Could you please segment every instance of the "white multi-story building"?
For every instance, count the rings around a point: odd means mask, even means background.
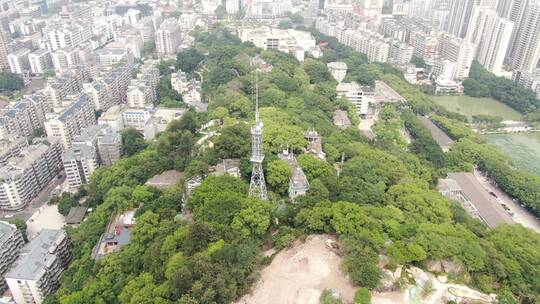
[[[474,2],[478,0],[452,0],[451,3],[450,13],[447,25],[445,28],[447,32],[459,38],[464,38],[466,35],[474,3]]]
[[[508,60],[509,59],[513,58],[517,45],[516,41],[518,32],[521,27],[521,23],[523,19],[523,16],[529,2],[530,1],[524,0],[499,0],[497,11],[500,17],[508,20],[514,23],[514,26],[506,56]]]
[[[6,222],[0,221],[0,293],[3,293],[7,287],[7,284],[5,283],[4,276],[10,268],[12,264],[16,261],[24,244],[23,238],[20,232],[15,225]]]
[[[151,88],[144,83],[136,80],[132,80],[131,86],[128,86],[127,93],[127,105],[131,108],[144,108],[154,103],[155,99]]]
[[[375,21],[375,22],[379,23],[382,15],[382,11],[384,2],[383,0],[360,0],[359,3],[359,9],[361,10],[361,14],[366,18],[371,21]]]
[[[181,42],[181,30],[177,19],[170,18],[163,21],[156,33],[156,50],[158,54],[163,55],[175,55]]]
[[[233,15],[238,13],[239,12],[241,3],[240,0],[226,0],[225,6],[226,4],[226,10],[228,14]]]
[[[513,51],[511,65],[513,69],[531,72],[537,67],[540,56],[540,3],[530,2],[525,9],[516,38],[515,45]]]
[[[292,5],[290,0],[252,0],[254,1],[245,2],[246,6],[246,17],[256,19],[271,19],[280,17],[285,16],[286,13],[291,11]]]
[[[60,74],[55,77],[48,79],[45,87],[42,92],[45,96],[47,103],[53,108],[61,108],[65,106],[66,98],[71,95],[80,94],[83,88],[83,83],[89,80],[89,76],[83,67],[80,67]]]
[[[414,51],[414,47],[411,46],[403,42],[397,41],[399,40],[395,40],[390,43],[389,55],[388,58],[388,62],[395,65],[401,65],[406,64],[410,62],[413,56]]]
[[[451,78],[453,80],[464,79],[468,77],[471,65],[475,55],[476,45],[465,40],[451,35],[442,35],[439,46],[440,50],[440,56],[441,60],[446,60],[455,63],[455,69]]]
[[[343,97],[347,98],[355,107],[359,115],[367,115],[369,110],[370,103],[374,103],[374,97],[375,91],[368,87],[361,87],[357,82],[345,83],[342,82],[337,85],[336,90],[338,98]]]
[[[28,142],[27,142],[26,138],[20,137],[14,135],[6,136],[6,138],[0,139],[0,166],[6,165],[9,159],[16,156],[20,154],[22,150],[28,146]]]
[[[267,50],[278,50],[283,52],[290,53],[296,57],[299,61],[303,61],[306,52],[316,58],[322,57],[322,52],[316,44],[315,38],[308,32],[293,30],[284,30],[267,27],[261,27],[257,28],[246,28],[240,29],[238,34],[242,42],[251,42],[258,47]]]
[[[540,98],[540,69],[536,69],[532,72],[522,71],[517,70],[513,71],[512,78],[513,81],[516,82],[526,88],[530,89],[536,93],[538,98]]]
[[[411,33],[410,38],[410,43],[414,48],[414,56],[421,58],[429,65],[434,65],[439,55],[439,50],[438,48],[440,39],[438,35],[434,33],[427,34],[418,30],[417,32]]]
[[[98,125],[102,125],[109,126],[113,132],[121,132],[124,128],[123,115],[122,117],[123,105],[113,105],[98,118]]]
[[[38,141],[22,150],[17,156],[10,158],[5,166],[0,167],[0,209],[7,210],[19,210],[23,208],[54,178],[61,167],[60,157],[61,153],[61,147],[59,141],[52,139],[43,140]]]
[[[76,47],[92,38],[92,28],[90,22],[79,20],[77,22],[69,23],[63,23],[46,28],[43,30],[47,48],[52,52],[67,47]]]
[[[51,58],[53,66],[56,72],[60,73],[65,72],[77,65],[84,63],[80,55],[80,51],[75,48],[67,47],[65,48],[59,49],[51,54]]]
[[[83,134],[75,139],[71,147],[64,152],[62,156],[62,161],[67,180],[70,187],[75,188],[89,183],[91,174],[98,168],[100,160],[99,159],[99,155],[97,149],[97,137],[87,138],[88,133],[83,132]]]
[[[466,38],[469,41],[477,45],[476,60],[488,70],[497,75],[501,74],[503,62],[511,39],[514,24],[510,21],[499,17],[497,11],[483,6],[474,6],[473,11]]]
[[[10,290],[17,304],[41,304],[47,296],[56,290],[60,284],[60,276],[62,272],[67,266],[70,260],[70,242],[67,233],[63,230],[58,230],[44,229],[28,244],[23,249],[13,268],[6,275],[6,280]]]
[[[331,62],[327,64],[327,66],[329,71],[337,82],[340,83],[345,79],[347,72],[347,68],[348,70],[347,64],[344,62]]]
[[[30,95],[24,97],[11,106],[0,111],[0,138],[5,138],[11,136],[16,136],[27,137],[32,135],[38,129],[43,128],[46,114],[51,109],[43,97],[39,95]]]
[[[76,100],[59,114],[53,117],[45,122],[45,129],[47,136],[60,138],[65,149],[70,148],[74,138],[78,136],[83,129],[91,125],[97,124],[92,100],[86,95],[81,95],[76,98]]]
[[[177,73],[171,73],[171,85],[172,89],[176,91],[180,94],[184,94],[188,91],[188,87],[189,81],[187,78],[187,74],[186,73],[182,71],[178,71]]]
[[[17,74],[22,74],[26,73],[30,71],[30,66],[28,56],[31,52],[30,50],[26,48],[22,48],[12,53],[8,54],[7,58],[8,60],[11,72]]]
[[[52,69],[52,58],[50,52],[46,49],[38,49],[28,55],[30,70],[34,74],[43,74],[51,69]]]
[[[9,63],[7,58],[9,51],[9,47],[8,45],[10,41],[9,34],[7,33],[2,29],[0,29],[0,69],[4,70],[5,69],[9,68]]]
[[[129,50],[121,48],[103,48],[94,52],[96,60],[101,66],[105,68],[110,67],[117,64],[129,64],[133,63],[133,55]]]
[[[108,90],[108,86],[102,79],[97,79],[90,83],[83,83],[83,92],[92,100],[94,104],[94,108],[97,110],[107,110],[111,105],[111,101]]]

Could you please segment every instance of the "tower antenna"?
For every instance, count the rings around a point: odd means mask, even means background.
[[[262,164],[264,159],[263,144],[263,128],[264,126],[259,117],[258,100],[259,87],[258,84],[258,70],[256,70],[256,97],[255,118],[255,122],[251,129],[251,156],[250,160],[252,164],[252,172],[249,191],[249,195],[266,201],[268,198],[264,174]]]

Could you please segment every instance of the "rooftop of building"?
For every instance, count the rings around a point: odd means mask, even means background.
[[[347,64],[344,62],[331,62],[327,64],[328,68],[336,69],[347,70]]]
[[[152,186],[161,189],[165,189],[170,188],[176,186],[179,180],[184,176],[184,172],[179,172],[175,170],[170,170],[163,172],[160,174],[156,175],[150,179],[144,184],[150,186]]]
[[[9,152],[13,149],[20,146],[25,146],[27,145],[27,141],[25,138],[21,137],[17,137],[12,135],[7,135],[9,136],[6,136],[2,139],[0,139],[0,156]]]
[[[387,84],[383,81],[377,80],[375,82],[375,88],[376,94],[375,98],[377,101],[386,102],[404,102],[405,98],[403,97]]]
[[[67,237],[66,233],[62,230],[44,229],[29,243],[23,248],[19,258],[9,272],[4,276],[7,278],[29,280],[36,280],[42,277],[46,271],[45,267],[50,265],[56,258],[56,255],[50,253],[55,248]]]
[[[348,114],[346,111],[342,110],[336,110],[334,113],[333,121],[335,126],[340,127],[347,128],[351,126],[352,124],[348,116]]]
[[[20,151],[19,155],[14,157],[10,158],[5,166],[0,167],[0,179],[9,179],[14,178],[25,172],[25,170],[31,168],[32,164],[42,157],[49,149],[49,146],[43,143],[39,143],[28,146]]]
[[[58,116],[58,120],[62,122],[64,122],[71,118],[76,113],[82,109],[88,104],[91,102],[87,95],[82,94],[68,107]]]
[[[475,206],[483,220],[491,227],[495,227],[501,224],[511,224],[515,223],[511,217],[497,201],[493,198],[490,195],[487,191],[479,182],[472,173],[466,172],[460,172],[458,173],[449,173],[448,177],[456,182],[457,186],[466,198]],[[455,190],[457,190],[456,185],[454,185]]]
[[[10,236],[13,232],[17,230],[16,226],[7,222],[3,221],[0,221],[0,244],[4,244],[4,243]]]
[[[78,207],[72,207],[69,212],[65,219],[66,224],[79,224],[84,218],[88,209],[88,208],[80,206]]]
[[[112,120],[116,121],[121,114],[124,109],[125,108],[121,105],[113,105],[99,117],[98,121],[108,121]]]

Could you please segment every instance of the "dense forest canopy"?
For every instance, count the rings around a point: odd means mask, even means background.
[[[74,258],[62,277],[61,288],[45,303],[134,303],[187,304],[228,303],[249,291],[265,261],[259,253],[262,244],[272,244],[278,249],[290,246],[298,236],[313,233],[337,233],[346,251],[343,267],[355,284],[371,290],[378,285],[382,273],[377,265],[380,252],[386,254],[394,265],[401,264],[423,267],[431,260],[450,259],[464,267],[464,272],[453,279],[481,290],[499,294],[501,303],[537,303],[540,299],[540,235],[517,225],[489,229],[469,216],[460,206],[441,196],[434,188],[436,179],[455,169],[470,170],[475,164],[502,181],[508,178],[507,190],[534,210],[539,210],[540,182],[513,168],[507,158],[472,134],[456,117],[442,110],[416,88],[407,84],[400,73],[385,65],[367,63],[364,56],[314,31],[318,38],[329,42],[322,60],[311,58],[301,63],[288,54],[257,49],[219,27],[211,32],[195,32],[196,44],[193,49],[180,53],[173,65],[193,71],[197,66],[204,66],[204,92],[210,101],[208,114],[189,113],[174,122],[152,143],[141,143],[140,136],[130,131],[124,133],[123,140],[137,147],[126,152],[126,157],[111,167],[101,168],[92,176],[85,204],[96,209],[79,227],[67,230],[73,242]],[[325,63],[336,60],[346,60],[350,70],[348,78],[368,85],[378,78],[384,80],[407,98],[410,109],[387,108],[375,131],[381,139],[372,143],[355,128],[340,130],[331,124],[334,110],[344,106],[343,101],[335,100],[335,82],[329,75]],[[261,201],[247,196],[249,173],[249,126],[253,121],[253,106],[255,69],[246,59],[258,56],[273,66],[272,72],[260,74],[261,116],[265,124],[265,169],[270,189],[270,201]],[[112,214],[140,205],[130,244],[95,263],[89,256]],[[227,176],[206,178],[194,192],[187,206],[194,217],[191,224],[177,218],[182,208],[183,182],[193,176],[205,173],[208,167],[227,157],[240,157],[243,179]],[[286,194],[288,171],[275,155],[287,144],[294,150],[311,186],[308,194],[291,203]],[[432,115],[458,142],[451,152],[444,154],[415,117],[419,113]],[[177,186],[166,191],[143,185],[151,177],[171,168],[187,173]],[[327,162],[301,153],[306,143],[302,132],[313,127],[322,135]],[[213,147],[197,145],[198,128],[212,118],[222,122],[220,135],[212,139]],[[414,138],[410,145],[399,138],[402,127],[409,129]],[[344,155],[343,172],[338,176],[334,166]],[[358,295],[360,304],[370,300],[364,288]]]

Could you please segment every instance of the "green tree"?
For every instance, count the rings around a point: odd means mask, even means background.
[[[143,150],[147,147],[147,143],[145,142],[144,135],[139,131],[133,128],[128,128],[123,130],[121,134],[122,138],[122,149],[123,155],[127,156],[131,156]]]
[[[303,64],[303,68],[308,75],[312,84],[332,80],[332,77],[326,65],[322,62],[313,59],[307,58]]]
[[[0,73],[0,91],[11,93],[11,92],[22,89],[24,86],[24,82],[22,78],[20,78],[17,74],[6,72],[2,72],[4,73]]]
[[[70,193],[66,192],[62,193],[62,194],[58,203],[58,212],[64,216],[67,216],[71,208],[74,207],[79,206],[79,203]]]
[[[287,161],[281,160],[274,160],[269,163],[267,167],[267,181],[269,186],[276,192],[284,196],[288,191],[289,181],[292,171],[290,166]]]
[[[364,287],[360,288],[355,292],[354,304],[371,304],[371,292],[366,288],[362,288]]]
[[[263,201],[253,198],[249,198],[246,202],[246,207],[235,216],[232,223],[232,228],[238,231],[245,238],[253,237],[258,238],[262,238],[267,232],[271,224],[272,208],[271,204],[269,202]]]
[[[238,158],[245,157],[249,155],[250,147],[250,142],[245,139],[250,138],[250,134],[249,125],[241,123],[235,125],[223,128],[219,137],[215,140],[214,147],[218,156],[223,159],[228,158]]]
[[[12,218],[14,219],[9,219],[8,222],[16,226],[25,241],[27,241],[27,226],[25,221],[21,219],[17,218]]]
[[[198,65],[204,60],[204,56],[200,53],[194,48],[189,48],[188,50],[182,51],[177,54],[176,68],[184,72],[189,73],[194,72]]]

